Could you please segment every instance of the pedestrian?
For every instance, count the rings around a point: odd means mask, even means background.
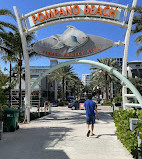
[[[90,95],[89,94],[88,99],[89,100],[85,101],[84,105],[86,112],[86,121],[88,132],[87,133],[87,137],[89,137],[90,133],[91,132],[91,136],[95,135],[93,133],[94,129],[95,117],[95,111],[96,113],[98,121],[99,120],[97,108],[97,104],[96,103],[92,101],[92,96]],[[89,127],[91,124],[91,131],[90,131]]]

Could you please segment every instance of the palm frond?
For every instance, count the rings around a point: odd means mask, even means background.
[[[11,56],[15,54],[10,50],[7,48],[0,45],[1,52],[2,50],[3,52],[9,54],[7,55]]]
[[[136,6],[134,9],[135,12],[141,14],[142,14],[142,6]]]
[[[4,32],[5,32],[4,28],[1,26],[0,25],[0,30]]]
[[[142,46],[140,47],[139,48],[136,53],[137,58],[141,52],[142,54]]]
[[[18,29],[16,26],[10,23],[5,22],[1,21],[0,22],[0,26],[3,27],[11,28],[12,30],[17,31]]]
[[[131,35],[132,34],[138,33],[142,31],[142,25],[138,24],[137,23],[131,31]]]
[[[15,19],[16,21],[16,18],[14,14],[9,10],[5,9],[0,9],[0,15],[4,15],[9,16]]]
[[[136,44],[138,45],[142,43],[142,35],[138,36],[135,40]]]

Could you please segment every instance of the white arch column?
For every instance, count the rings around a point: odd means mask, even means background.
[[[129,80],[114,68],[108,66],[102,63],[97,62],[89,60],[73,60],[71,61],[66,62],[62,63],[61,63],[55,66],[48,70],[38,77],[38,78],[33,84],[31,87],[31,90],[33,90],[36,85],[40,82],[43,77],[61,67],[74,64],[87,64],[98,67],[102,69],[107,71],[107,72],[111,73],[119,79],[131,90],[133,94],[123,94],[126,96],[130,96],[128,97],[136,96],[134,97],[138,100],[139,104],[131,103],[125,103],[126,105],[131,107],[142,108],[142,97],[138,90],[135,87]]]
[[[24,123],[27,119],[27,123],[31,122],[30,121],[30,93],[31,95],[30,91],[31,93],[30,88],[30,74],[29,59],[29,55],[27,49],[28,51],[27,46],[27,44],[26,37],[24,33],[22,22],[21,18],[18,11],[16,7],[14,5],[13,9],[14,7],[14,11],[16,16],[17,21],[20,34],[22,43],[23,52],[24,56],[25,70],[25,119]]]
[[[130,14],[130,17],[129,18],[127,31],[125,37],[125,42],[124,51],[123,60],[122,71],[122,75],[126,77],[127,79],[127,64],[128,50],[130,37],[132,24],[133,20],[134,13],[134,9],[133,8]],[[127,103],[127,97],[124,95],[127,94],[127,86],[123,84],[122,91],[122,97],[123,105],[123,109],[126,109],[125,103]],[[133,0],[132,8],[136,7],[137,1],[138,0]]]

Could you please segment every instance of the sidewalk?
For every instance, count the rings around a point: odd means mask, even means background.
[[[71,110],[65,107],[58,107],[52,108],[52,114],[34,121],[31,121],[30,124],[20,124],[20,129],[12,133],[4,133],[3,140],[0,141],[0,155],[2,159],[47,159],[108,159],[133,159],[129,152],[126,150],[117,138],[115,134],[115,126],[113,122],[113,118],[109,114],[112,109],[111,107],[102,107],[98,107],[100,121],[96,120],[95,129],[95,136],[86,137],[87,130],[85,122],[85,110]]]

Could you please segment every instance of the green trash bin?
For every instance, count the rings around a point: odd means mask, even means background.
[[[4,111],[4,131],[10,132],[8,131],[13,132],[19,128],[18,124],[19,114],[19,110],[10,108],[6,109]]]

